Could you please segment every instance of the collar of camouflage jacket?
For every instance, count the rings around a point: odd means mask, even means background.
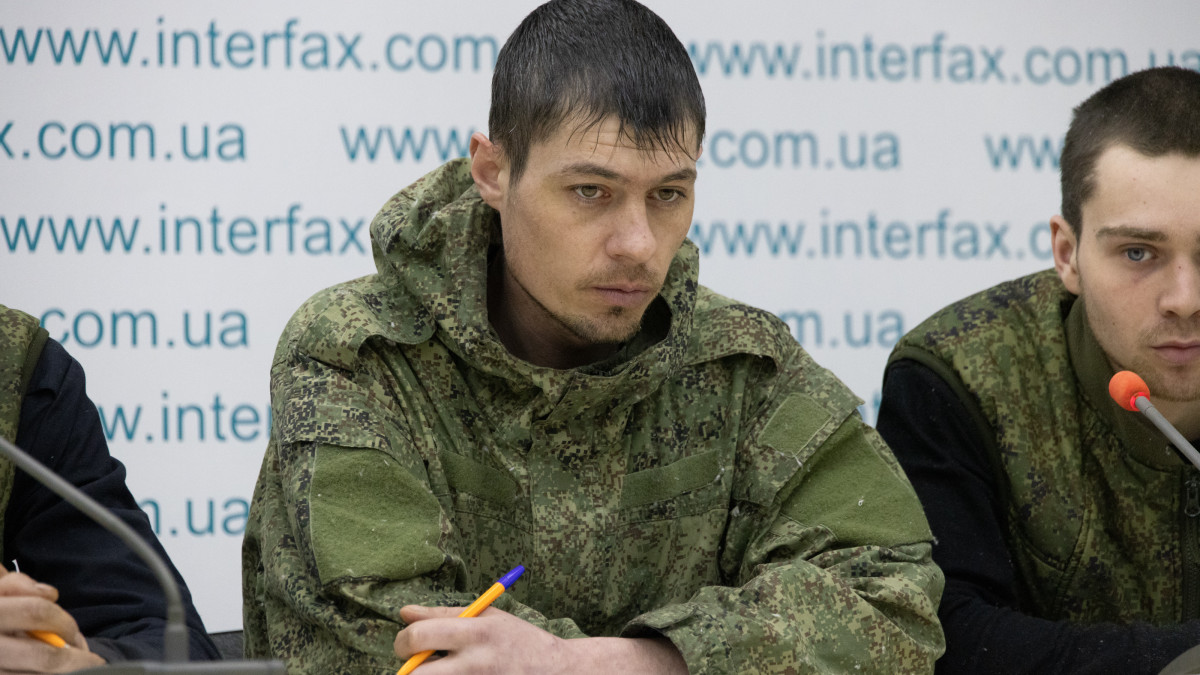
[[[1145,464],[1158,469],[1168,470],[1178,468],[1186,463],[1165,437],[1142,414],[1126,410],[1117,405],[1108,394],[1108,383],[1115,371],[1087,322],[1085,303],[1077,299],[1072,305],[1064,325],[1071,362],[1082,393],[1087,402],[1117,434],[1132,457]]]
[[[642,331],[613,358],[581,368],[559,370],[534,366],[509,354],[487,319],[486,286],[489,249],[499,243],[499,213],[483,202],[471,178],[469,160],[464,158],[443,165],[392,197],[375,217],[370,227],[373,253],[380,279],[385,282],[407,317],[402,340],[414,344],[435,338],[481,373],[508,379],[515,388],[534,387],[541,389],[557,414],[580,409],[619,391],[623,408],[645,397],[683,362],[690,337],[698,287],[698,252],[693,244],[687,240],[674,257],[663,288],[647,315]]]

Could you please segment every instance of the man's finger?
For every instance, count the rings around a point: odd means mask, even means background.
[[[87,651],[71,647],[57,648],[27,637],[10,635],[0,635],[0,673],[32,673],[36,674],[49,673],[64,673],[82,669],[104,665],[104,659]]]
[[[25,574],[5,571],[0,578],[0,596],[34,596],[44,598],[53,601],[57,601],[58,593],[54,587],[38,582]]]
[[[400,608],[400,618],[404,623],[409,624],[422,620],[438,618],[455,618],[466,608],[462,607],[429,607],[417,605],[408,605]]]
[[[12,635],[23,635],[25,631],[34,630],[48,631],[57,634],[69,644],[80,646],[84,644],[76,623],[68,613],[56,604],[44,598],[27,596],[0,597],[0,632]],[[5,662],[0,660],[0,668]]]
[[[430,650],[436,651],[452,649],[449,642],[451,634],[438,625],[451,619],[445,618],[434,619],[427,617],[419,619],[410,620],[409,625],[398,633],[394,641],[394,650],[397,656],[406,659],[420,652]]]
[[[449,608],[406,606],[400,613],[410,625],[398,633],[394,643],[394,648],[397,655],[403,658],[428,650],[453,652],[478,642],[490,626],[488,619],[494,620],[504,613],[494,608],[488,608],[476,618],[458,618],[463,608]]]

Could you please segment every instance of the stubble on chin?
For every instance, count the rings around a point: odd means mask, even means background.
[[[1200,366],[1193,367],[1190,372],[1184,372],[1174,373],[1167,369],[1156,368],[1147,363],[1135,363],[1129,369],[1141,376],[1146,383],[1153,399],[1178,403],[1200,402]]]
[[[607,310],[602,318],[596,319],[584,316],[564,316],[551,313],[555,320],[582,342],[589,344],[618,344],[628,341],[640,331],[644,311],[640,312],[634,320],[633,311],[624,307],[612,307]]]
[[[543,305],[543,310],[579,339],[587,344],[620,344],[632,338],[640,331],[647,306],[635,308],[617,306],[611,306],[604,309],[596,316],[555,314]],[[584,296],[594,288],[626,284],[647,286],[653,289],[649,296],[656,297],[661,290],[663,280],[644,264],[630,267],[614,267],[589,275],[577,284],[576,291]]]

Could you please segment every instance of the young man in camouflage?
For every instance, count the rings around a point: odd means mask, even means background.
[[[718,296],[697,284],[698,251],[687,241],[704,120],[704,100],[686,51],[660,18],[631,0],[571,0],[546,4],[527,17],[499,53],[493,85],[490,133],[472,137],[470,161],[452,161],[391,198],[370,226],[378,273],[319,293],[296,313],[281,339],[271,373],[275,426],[258,484],[245,540],[245,630],[249,654],[281,657],[293,673],[385,673],[427,648],[446,654],[419,672],[692,673],[916,672],[930,671],[943,643],[935,615],[942,577],[929,558],[930,536],[917,498],[880,438],[857,417],[855,396],[803,352],[783,324],[769,314]],[[529,571],[479,619],[452,618],[505,571],[520,563]]]
[[[1077,108],[1061,153],[1062,213],[1050,221],[1055,268],[1005,283],[950,306],[916,328],[897,345],[887,368],[878,428],[896,452],[922,498],[936,537],[935,559],[946,573],[947,585],[940,612],[947,638],[947,653],[938,671],[958,673],[1155,673],[1200,638],[1200,475],[1142,415],[1121,409],[1108,397],[1107,382],[1118,369],[1132,369],[1146,379],[1158,408],[1189,438],[1200,438],[1200,73],[1174,68],[1138,72],[1106,86]]]

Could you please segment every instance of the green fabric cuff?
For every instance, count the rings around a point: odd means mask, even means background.
[[[724,638],[722,623],[693,603],[682,603],[660,608],[637,617],[624,628],[620,637],[632,638],[665,637],[678,649],[688,667],[690,675],[703,675],[707,673],[729,673],[742,672],[730,656],[734,651]]]

